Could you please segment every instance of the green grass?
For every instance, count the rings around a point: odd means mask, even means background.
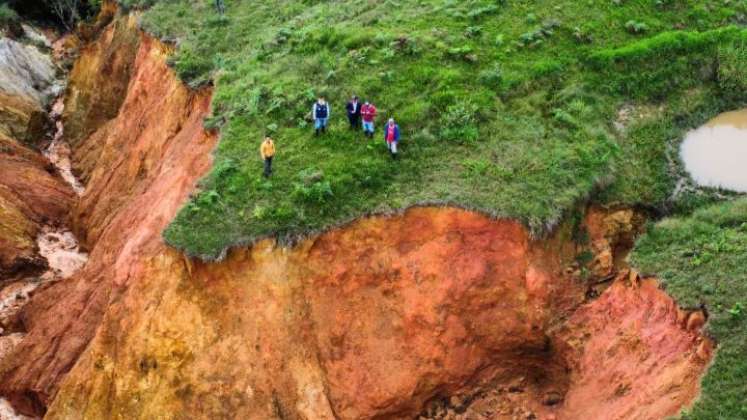
[[[732,202],[719,204],[698,210],[688,217],[668,219],[654,225],[638,243],[632,257],[632,263],[644,272],[658,274],[667,290],[684,307],[707,306],[710,315],[707,332],[716,339],[719,346],[715,361],[702,382],[703,390],[701,398],[692,409],[682,416],[686,419],[747,419],[747,329],[747,198]]]
[[[679,173],[670,167],[670,150],[684,132],[718,113],[744,104],[745,94],[729,87],[741,82],[744,57],[738,50],[747,33],[741,28],[747,8],[743,2],[688,0],[565,1],[435,0],[338,1],[284,0],[272,2],[226,1],[227,15],[218,17],[210,1],[165,0],[152,2],[128,1],[131,7],[154,4],[142,14],[142,27],[165,40],[179,40],[179,50],[170,60],[180,77],[194,87],[214,82],[213,114],[205,124],[222,132],[212,171],[200,184],[200,192],[182,210],[163,235],[169,243],[191,255],[218,259],[227,247],[271,236],[288,241],[368,214],[395,212],[417,204],[448,204],[519,219],[539,235],[553,227],[578,201],[588,199],[675,208],[670,196]],[[403,131],[400,160],[394,163],[388,156],[378,132],[374,142],[347,131],[343,107],[352,92],[375,102],[380,110],[379,128],[385,116],[397,117]],[[624,104],[663,107],[662,118],[642,118],[622,136],[611,127],[619,108]],[[328,136],[314,139],[308,116],[315,95],[325,94],[334,110]],[[263,180],[258,145],[265,134],[275,137],[278,152],[273,179]]]

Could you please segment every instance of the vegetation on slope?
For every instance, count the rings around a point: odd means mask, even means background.
[[[701,398],[691,410],[682,417],[689,419],[728,419],[747,418],[747,310],[747,198],[732,202],[719,204],[695,211],[690,217],[667,219],[653,226],[639,242],[632,256],[632,262],[644,272],[658,274],[668,292],[684,306],[697,307],[704,304],[709,310],[708,332],[718,341],[719,347],[715,361],[703,381],[703,392]]]
[[[4,1],[0,1],[0,29],[5,29],[10,25],[18,22],[19,18],[18,14]]]
[[[166,241],[192,255],[215,259],[229,246],[267,236],[289,239],[374,212],[389,212],[424,203],[447,203],[523,220],[535,233],[542,233],[579,200],[601,189],[601,200],[669,207],[692,202],[688,197],[669,203],[678,169],[670,164],[672,147],[684,131],[743,101],[729,85],[744,74],[720,71],[720,51],[744,42],[746,5],[740,2],[627,0],[615,1],[392,0],[377,2],[284,0],[275,2],[228,1],[226,16],[217,15],[212,1],[158,0],[142,15],[142,27],[163,39],[180,41],[172,63],[182,79],[196,87],[215,80],[214,114],[205,125],[222,130],[214,167],[195,196],[165,232]],[[347,130],[343,106],[353,92],[378,104],[381,117],[397,117],[404,132],[399,162],[388,158],[379,133],[372,142]],[[323,93],[332,103],[331,129],[325,137],[314,139],[308,116],[313,99]],[[265,133],[275,137],[278,151],[273,178],[264,180],[257,148]],[[611,126],[624,103],[657,110],[646,118],[636,119],[623,135]],[[143,6],[136,1],[127,1],[129,7]]]

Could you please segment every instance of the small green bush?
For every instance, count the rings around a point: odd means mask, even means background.
[[[193,87],[198,87],[206,83],[210,80],[213,67],[213,63],[209,54],[202,53],[189,45],[185,45],[180,49],[179,54],[172,57],[170,61],[179,77]]]
[[[632,34],[642,34],[648,31],[649,29],[648,25],[645,23],[633,20],[629,20],[631,21],[626,22],[624,26],[627,31]]]
[[[492,88],[496,88],[500,86],[503,79],[503,73],[500,65],[496,63],[490,68],[482,71],[479,75],[479,79],[481,83],[487,87]]]
[[[461,143],[468,143],[477,140],[479,136],[479,132],[476,118],[477,108],[474,104],[468,103],[460,103],[449,106],[441,118],[441,126],[440,135],[442,139],[449,141]]]
[[[326,180],[323,172],[314,168],[311,168],[300,171],[298,175],[299,182],[294,183],[294,188],[292,194],[294,199],[299,202],[307,204],[313,204],[317,205],[322,204],[334,195],[332,189],[330,182]]]
[[[744,93],[747,89],[747,40],[739,40],[727,44],[719,48],[718,55],[718,80],[720,87],[724,90],[735,93]]]

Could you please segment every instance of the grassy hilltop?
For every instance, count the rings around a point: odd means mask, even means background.
[[[658,274],[670,292],[685,306],[707,305],[710,315],[709,331],[720,345],[716,360],[703,383],[703,396],[684,417],[690,419],[747,419],[747,201],[725,192],[695,187],[686,177],[676,151],[684,133],[719,113],[747,105],[747,2],[724,0],[466,0],[406,0],[358,1],[284,0],[269,2],[226,0],[227,16],[218,16],[210,1],[164,0],[123,0],[124,5],[143,8],[142,27],[156,36],[179,43],[172,64],[182,79],[193,86],[215,83],[213,114],[204,124],[221,132],[214,169],[163,235],[169,243],[191,255],[217,259],[227,247],[269,236],[288,240],[371,213],[396,211],[422,203],[456,205],[523,220],[537,235],[547,231],[580,201],[589,198],[597,202],[639,205],[676,217],[652,226],[633,254],[633,263],[647,273]],[[380,109],[379,129],[387,116],[396,116],[403,130],[400,161],[391,161],[383,146],[380,131],[372,142],[348,131],[343,106],[352,93],[373,101]],[[313,99],[323,93],[332,104],[333,115],[328,136],[314,139],[308,116]],[[257,146],[266,133],[278,141],[274,177],[263,180]]]
[[[535,233],[542,233],[579,200],[596,192],[599,200],[672,207],[670,196],[678,169],[671,166],[671,144],[678,142],[683,129],[692,127],[745,98],[734,86],[745,86],[745,57],[738,50],[746,38],[746,3],[720,0],[519,1],[485,0],[312,1],[288,0],[266,2],[226,0],[227,14],[219,17],[209,1],[151,1],[142,18],[143,28],[161,38],[180,41],[172,63],[183,80],[196,86],[215,80],[214,114],[205,125],[222,130],[213,171],[201,184],[201,192],[183,209],[164,235],[169,243],[191,255],[217,258],[226,247],[273,235],[286,240],[370,213],[395,211],[421,203],[447,203],[523,220]],[[372,142],[347,130],[343,106],[352,92],[374,101],[380,109],[379,128],[386,116],[396,116],[403,130],[401,159],[394,163],[386,154],[380,132]],[[326,137],[314,139],[308,116],[315,95],[324,93],[332,105],[331,129]],[[257,146],[267,132],[278,142],[274,177],[263,180]],[[631,102],[641,114],[623,134],[612,128],[621,105]]]

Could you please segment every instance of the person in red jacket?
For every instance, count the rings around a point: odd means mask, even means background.
[[[361,109],[361,113],[363,124],[363,130],[365,135],[370,138],[373,138],[374,132],[374,121],[376,116],[377,110],[375,106],[367,101],[366,101]]]
[[[400,139],[400,128],[393,118],[389,118],[387,125],[384,126],[384,139],[393,159],[397,159],[398,143]]]

